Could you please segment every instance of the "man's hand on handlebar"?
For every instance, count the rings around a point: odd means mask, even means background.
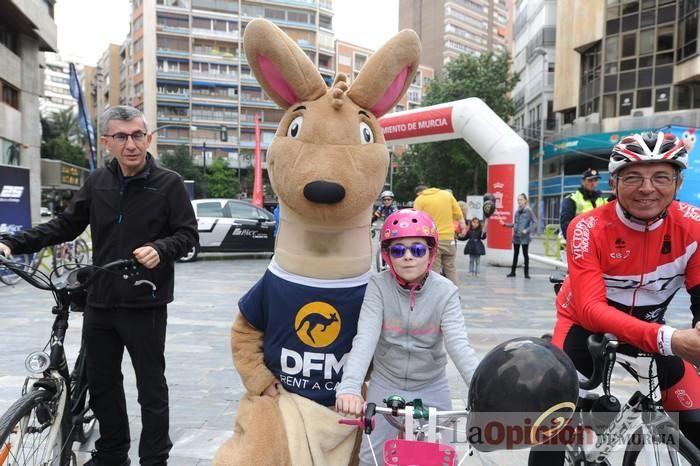
[[[337,396],[336,401],[336,410],[342,413],[354,415],[362,415],[364,408],[364,402],[363,398],[357,395],[349,394],[342,394]]]
[[[134,250],[132,253],[137,262],[138,262],[148,269],[152,269],[156,267],[160,262],[160,257],[158,252],[153,247],[149,246],[144,246]]]
[[[11,255],[11,249],[5,244],[0,242],[0,255],[2,255],[9,258]]]
[[[699,321],[693,329],[677,329],[673,334],[671,344],[673,354],[683,359],[696,366],[700,365],[700,323]]]

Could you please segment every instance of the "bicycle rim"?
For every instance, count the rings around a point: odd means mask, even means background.
[[[653,442],[645,441],[649,439],[648,434],[646,438],[640,435],[639,431],[633,435],[628,443],[623,460],[623,466],[643,465],[674,466],[693,466],[700,465],[700,451],[683,435],[679,431],[674,429],[664,434],[665,438],[665,442],[661,442],[655,438]]]
[[[71,462],[71,452],[69,438],[70,426],[69,417],[65,415],[59,420],[55,417],[57,401],[52,393],[46,390],[41,389],[25,395],[15,402],[0,419],[0,466],[68,466]],[[50,435],[55,429],[57,434],[54,442],[50,441]],[[43,462],[44,457],[51,458],[48,463]]]

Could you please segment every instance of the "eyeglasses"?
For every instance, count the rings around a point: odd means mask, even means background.
[[[390,253],[391,257],[396,258],[400,258],[404,256],[407,250],[410,250],[412,256],[416,258],[420,258],[424,256],[428,251],[427,246],[421,243],[414,243],[408,248],[401,244],[396,244],[392,245],[388,248]]]
[[[118,144],[123,145],[127,143],[129,136],[135,144],[142,143],[145,139],[147,134],[142,131],[136,131],[130,134],[126,133],[116,133],[111,135],[105,134],[104,137],[110,137]]]
[[[649,179],[651,183],[654,187],[670,187],[677,178],[678,177],[665,174],[655,174],[650,177],[646,177],[639,175],[630,175],[618,178],[622,185],[626,187],[638,187],[642,186],[645,180]]]

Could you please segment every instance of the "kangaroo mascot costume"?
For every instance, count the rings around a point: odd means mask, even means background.
[[[372,56],[349,87],[346,76],[339,73],[330,90],[306,54],[284,32],[267,20],[255,19],[245,27],[244,45],[248,63],[266,94],[286,111],[268,151],[268,170],[272,186],[280,200],[280,219],[274,257],[261,280],[239,301],[239,312],[234,319],[231,338],[234,364],[248,393],[239,402],[233,437],[222,444],[213,461],[214,466],[252,465],[335,466],[350,464],[358,429],[336,423],[342,417],[334,411],[335,389],[356,331],[361,302],[371,271],[370,219],[373,203],[382,189],[390,159],[377,118],[393,108],[411,83],[420,59],[420,42],[414,31],[401,31]]]

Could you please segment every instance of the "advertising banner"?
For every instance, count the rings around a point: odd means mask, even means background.
[[[499,224],[501,220],[507,223],[512,223],[514,215],[513,209],[515,198],[514,190],[515,176],[515,164],[495,164],[488,166],[488,179],[487,190],[495,196],[496,200],[496,209],[493,215],[489,218],[488,225],[488,229],[487,244],[489,248],[500,249],[511,249],[512,239],[512,230]]]
[[[29,184],[29,168],[5,165],[0,165],[0,233],[7,233],[11,234],[17,231],[27,229],[31,227],[31,214]]]
[[[669,131],[678,137],[685,143],[689,156],[689,165],[683,174],[684,180],[677,197],[680,201],[692,204],[696,206],[700,206],[700,146],[697,141],[697,128],[692,128],[676,126],[670,126]]]
[[[391,116],[386,116],[379,120],[386,141],[442,134],[446,134],[453,133],[452,112],[452,107],[448,106],[435,109],[412,111],[403,115]]]

